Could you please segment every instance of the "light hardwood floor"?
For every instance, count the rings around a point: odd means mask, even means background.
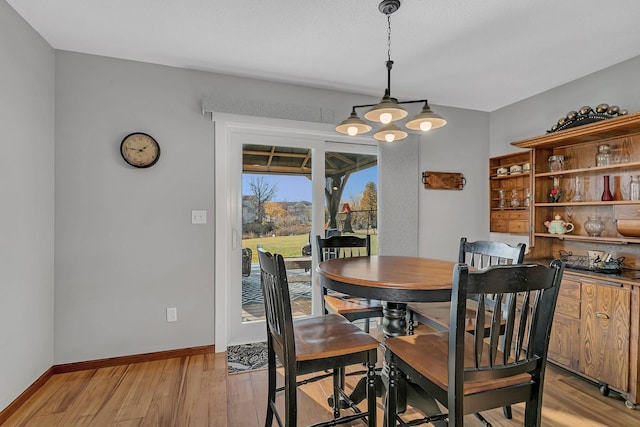
[[[260,427],[264,425],[266,374],[265,370],[228,375],[226,371],[226,358],[224,354],[206,354],[55,375],[11,417],[2,425],[43,427],[64,426],[116,426],[120,427],[143,426],[198,426]],[[596,386],[550,365],[547,372],[543,412],[543,426],[561,427],[614,426],[640,426],[640,410],[628,410],[620,398],[601,396]],[[301,387],[299,394],[299,425],[306,425],[331,417],[325,401],[330,389],[330,379]],[[483,413],[495,427],[522,426],[522,405],[515,405],[513,420],[503,419],[501,408]],[[465,418],[466,426],[482,426],[472,415]],[[382,425],[382,403],[379,402],[379,425]],[[349,381],[355,382],[356,377],[350,377]]]

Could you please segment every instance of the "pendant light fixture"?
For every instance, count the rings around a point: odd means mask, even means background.
[[[380,141],[392,142],[404,139],[408,136],[407,132],[397,127],[393,122],[404,119],[409,113],[399,104],[425,103],[421,112],[407,121],[405,125],[409,130],[427,131],[444,126],[448,122],[440,116],[432,111],[427,100],[399,101],[391,96],[391,70],[394,63],[391,59],[391,23],[390,16],[400,8],[400,0],[383,0],[377,8],[387,16],[388,26],[388,35],[387,39],[388,51],[388,57],[386,62],[387,74],[387,87],[381,100],[378,104],[354,105],[350,116],[336,127],[336,131],[345,135],[354,136],[369,132],[372,128],[368,123],[358,117],[356,109],[360,108],[371,107],[364,115],[365,120],[381,123],[386,126],[374,133],[374,138]]]

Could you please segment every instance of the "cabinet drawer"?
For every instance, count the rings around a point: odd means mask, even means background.
[[[490,231],[495,232],[508,232],[508,221],[506,220],[493,220],[492,218],[490,225]]]
[[[500,211],[498,212],[491,212],[490,217],[492,221],[495,220],[507,220],[509,217],[509,213],[504,211]]]
[[[512,211],[514,212],[509,212],[509,219],[516,220],[528,220],[530,214],[526,211]]]
[[[508,231],[511,233],[528,233],[528,221],[523,221],[517,220],[519,221],[509,221],[508,226]]]
[[[569,298],[577,300],[581,300],[581,283],[576,281],[563,279],[559,291],[559,297]]]
[[[559,296],[557,301],[556,308],[556,313],[562,315],[566,317],[575,319],[579,319],[580,317],[581,304],[579,300],[563,297]]]

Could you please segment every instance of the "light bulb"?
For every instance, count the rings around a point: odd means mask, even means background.
[[[429,131],[432,127],[432,123],[429,121],[424,121],[420,123],[420,129],[423,131]]]
[[[395,135],[392,133],[388,133],[384,135],[386,142],[393,142],[395,139]]]
[[[385,113],[387,112],[380,114],[380,122],[384,124],[386,124],[390,123],[392,118],[392,114],[390,113]]]
[[[347,129],[347,133],[349,136],[353,136],[357,135],[358,131],[358,128],[355,126],[349,126]]]

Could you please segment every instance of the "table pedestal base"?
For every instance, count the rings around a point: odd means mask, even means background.
[[[385,337],[393,337],[406,335],[407,326],[406,313],[406,309],[407,305],[404,303],[383,302],[383,318],[382,322],[383,332]]]

